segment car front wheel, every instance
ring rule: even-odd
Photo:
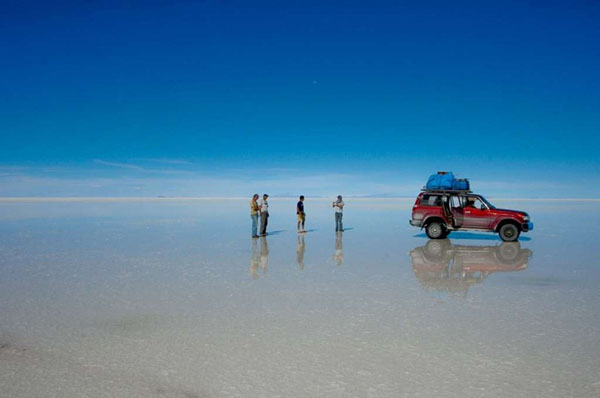
[[[444,235],[445,229],[441,223],[439,222],[433,222],[429,224],[428,224],[426,228],[426,233],[429,238],[434,239],[439,239],[444,238]]]
[[[502,226],[499,231],[499,234],[502,240],[508,242],[512,242],[517,240],[519,236],[520,232],[517,226],[513,224],[509,223]]]

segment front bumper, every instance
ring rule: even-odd
[[[522,228],[523,232],[528,232],[533,230],[534,229],[534,225],[533,222],[522,223]]]
[[[422,227],[422,220],[411,220],[413,219],[409,220],[409,224],[412,226],[417,227]]]

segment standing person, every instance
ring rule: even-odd
[[[297,212],[298,220],[297,225],[298,233],[305,232],[305,223],[306,215],[304,211],[304,197],[305,196],[301,195],[297,204]]]
[[[259,194],[254,194],[250,202],[250,214],[252,221],[252,238],[258,238],[257,227],[258,229],[258,220],[259,216],[260,208],[257,202],[259,198]]]
[[[260,218],[261,222],[260,229],[260,234],[261,236],[265,236],[267,234],[266,229],[267,227],[269,214],[268,209],[268,201],[267,203],[268,195],[264,194],[262,199],[259,205],[260,205]]]
[[[335,211],[335,215],[336,231],[343,231],[343,226],[342,222],[343,212],[344,203],[341,195],[337,195],[337,200],[332,203],[332,207],[333,207]]]

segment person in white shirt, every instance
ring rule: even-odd
[[[268,195],[264,194],[262,199],[259,204],[260,208],[260,218],[261,222],[260,229],[260,234],[261,236],[265,236],[267,234],[266,229],[267,227],[269,214],[268,209],[268,201],[267,203]]]
[[[335,214],[336,231],[343,231],[343,226],[342,222],[343,212],[344,203],[341,195],[338,195],[336,201],[332,202],[332,207],[334,208]]]

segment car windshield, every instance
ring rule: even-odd
[[[482,196],[479,196],[479,197],[483,203],[484,202],[490,209],[495,209],[495,206],[490,203],[487,199]]]

